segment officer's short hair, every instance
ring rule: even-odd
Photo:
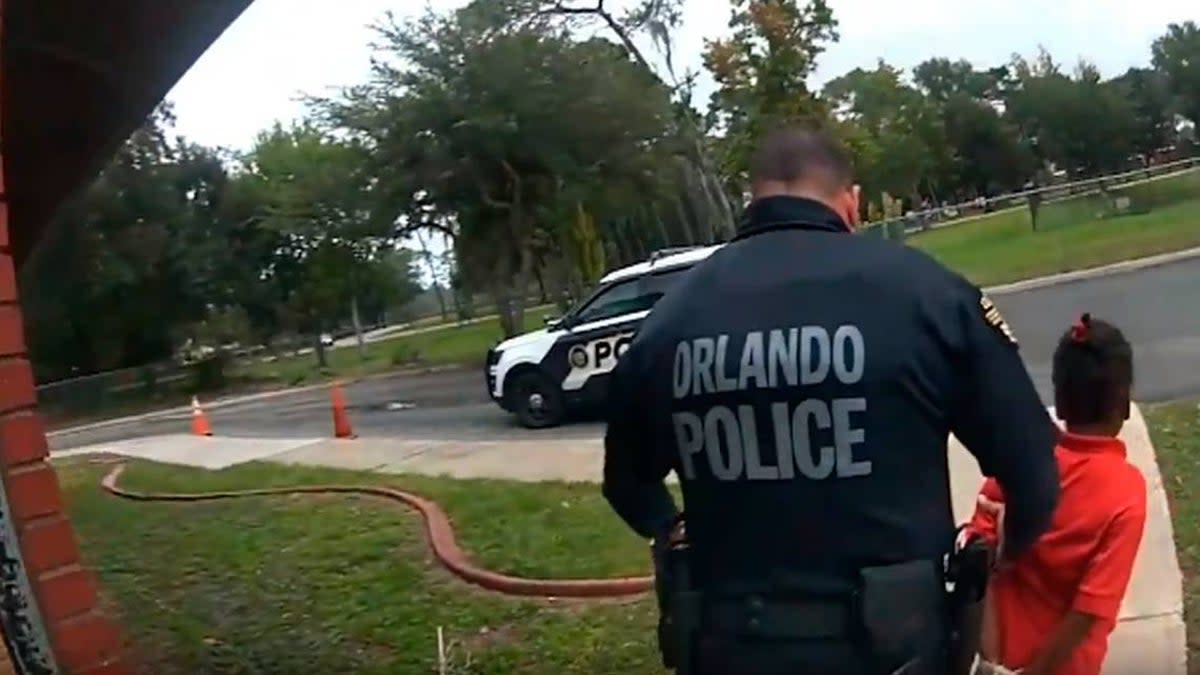
[[[1132,347],[1120,330],[1110,323],[1084,315],[1062,336],[1053,357],[1052,376],[1059,416],[1068,423],[1081,424],[1094,424],[1108,422],[1111,415],[1126,405],[1134,377]]]
[[[770,132],[761,142],[752,159],[750,167],[750,177],[753,182],[767,181],[791,184],[810,181],[820,186],[835,190],[849,187],[853,179],[851,158],[840,142],[825,131],[795,127],[783,127]]]

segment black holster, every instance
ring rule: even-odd
[[[862,582],[859,599],[859,609],[865,647],[869,648],[875,672],[911,675],[943,675],[948,628],[947,599],[942,566],[933,560],[921,559],[892,565],[864,568],[860,571]]]
[[[984,604],[989,576],[994,562],[993,548],[980,538],[973,538],[949,556],[946,574],[947,582],[950,587],[950,610],[951,628],[948,670],[949,675],[969,675],[980,646]]]
[[[700,619],[700,594],[692,585],[689,555],[689,549],[686,542],[671,543],[669,530],[655,539],[651,547],[655,576],[655,589],[659,611],[657,634],[660,654],[665,668],[674,670],[680,675],[689,675],[694,671],[692,662]]]

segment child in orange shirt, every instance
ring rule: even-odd
[[[1024,675],[1099,675],[1141,540],[1146,514],[1146,486],[1142,474],[1126,460],[1126,447],[1116,436],[1129,416],[1132,379],[1132,348],[1118,328],[1085,315],[1062,337],[1052,360],[1056,413],[1066,426],[1056,449],[1061,488],[1060,498],[1051,526],[1026,555],[995,572],[989,585],[980,672],[1016,671]],[[1002,547],[1003,494],[996,481],[989,479],[982,488],[976,513],[966,530]]]

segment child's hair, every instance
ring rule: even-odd
[[[1091,318],[1089,313],[1085,313],[1061,338],[1054,354],[1052,377],[1059,416],[1068,423],[1081,424],[1096,424],[1110,421],[1114,413],[1121,410],[1127,405],[1129,392],[1133,382],[1132,347],[1120,330],[1108,322]]]

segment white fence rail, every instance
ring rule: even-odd
[[[879,228],[889,234],[902,225],[906,234],[944,227],[969,224],[973,220],[972,216],[981,216],[1025,205],[1031,196],[1041,196],[1043,204],[1097,192],[1103,189],[1114,189],[1146,181],[1172,176],[1200,167],[1200,156],[1154,165],[1143,168],[1077,181],[1055,184],[989,198],[983,198],[955,204],[949,204],[914,212],[898,217],[866,224],[868,228]]]

